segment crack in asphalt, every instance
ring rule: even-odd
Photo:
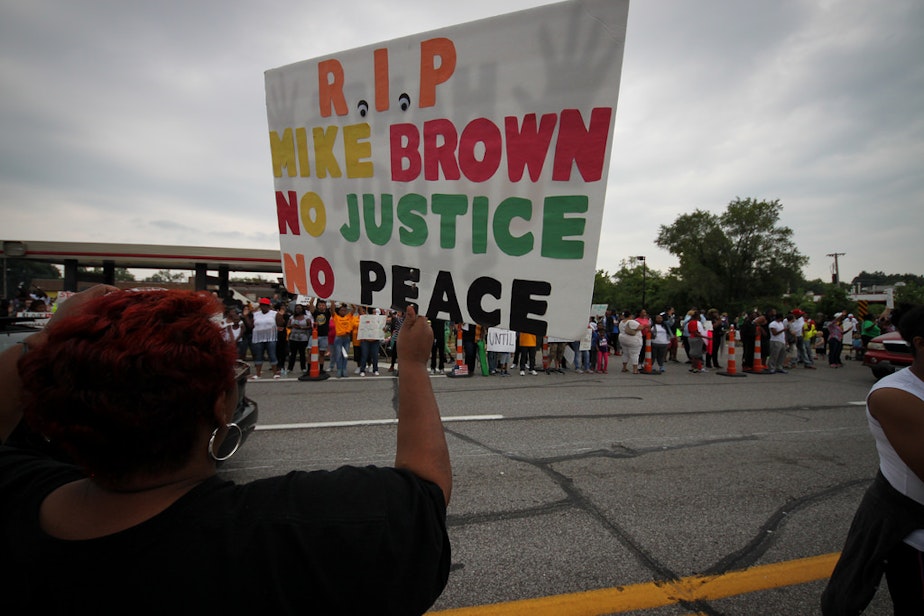
[[[718,575],[728,571],[747,568],[753,565],[773,544],[773,540],[777,532],[786,522],[791,514],[861,485],[869,484],[870,479],[859,479],[842,483],[789,501],[774,512],[760,528],[751,541],[739,550],[725,556],[703,572],[704,575]]]
[[[760,440],[759,436],[751,435],[710,439],[676,445],[632,449],[615,442],[611,448],[552,457],[534,458],[496,449],[474,438],[451,429],[444,429],[447,433],[465,442],[512,461],[532,465],[548,477],[566,494],[565,498],[538,506],[505,511],[447,516],[447,526],[454,527],[532,517],[572,508],[582,511],[596,521],[654,575],[659,585],[681,580],[682,576],[657,559],[636,540],[630,532],[609,517],[575,486],[572,478],[554,469],[553,465],[568,461],[598,458],[627,459],[658,453],[727,443]],[[779,529],[784,526],[791,514],[868,482],[868,478],[841,483],[789,501],[780,507],[762,524],[753,538],[741,548],[724,556],[703,571],[702,575],[719,575],[729,571],[747,568],[756,563],[774,543]],[[719,616],[723,614],[708,602],[680,600],[677,605],[710,616]],[[591,415],[586,417],[609,418],[613,415]],[[465,564],[459,563],[456,568],[462,568]]]

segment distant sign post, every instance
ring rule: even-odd
[[[591,0],[554,4],[352,50],[267,71],[265,78],[270,147],[275,184],[275,202],[285,283],[290,292],[374,306],[403,308],[412,301],[429,317],[578,339],[586,325],[586,307],[592,292],[624,47],[629,0]]]

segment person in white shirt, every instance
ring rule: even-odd
[[[665,372],[664,366],[672,334],[669,329],[664,323],[664,318],[662,314],[655,315],[654,322],[651,327],[651,344],[653,360],[657,370],[661,373]]]
[[[855,335],[859,335],[858,327],[859,323],[853,314],[848,314],[842,323],[843,335],[842,343],[845,358],[850,360],[854,359],[853,350],[853,339]]]
[[[806,345],[808,341],[804,338],[805,320],[805,313],[799,308],[793,310],[793,318],[789,323],[790,332],[795,339],[795,344],[798,355],[798,363],[800,363],[807,369],[815,369],[813,360],[814,350]]]
[[[253,314],[253,328],[251,342],[251,350],[254,362],[255,374],[252,379],[260,378],[262,374],[262,368],[264,357],[264,353],[268,356],[268,360],[274,371],[274,378],[280,378],[276,354],[277,330],[276,311],[271,309],[270,299],[262,297],[259,301],[259,310]]]
[[[924,614],[924,304],[905,311],[898,318],[898,328],[903,339],[909,344],[913,360],[912,365],[878,381],[867,396],[867,419],[879,457],[879,470],[855,513],[842,552],[822,597],[823,615],[859,614],[873,598],[884,574],[895,614]]]
[[[785,374],[787,371],[783,367],[786,357],[786,343],[785,334],[788,327],[781,313],[777,313],[769,324],[770,336],[770,347],[768,357],[768,371],[772,373],[778,373]]]

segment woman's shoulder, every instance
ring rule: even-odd
[[[43,452],[3,444],[0,448],[0,495],[9,490],[47,494],[59,486],[85,477],[80,469],[70,464],[53,459]]]

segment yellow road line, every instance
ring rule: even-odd
[[[472,607],[444,610],[432,614],[443,616],[560,616],[595,616],[661,607],[676,604],[682,601],[711,600],[814,581],[830,577],[840,553],[832,553],[824,555],[759,566],[715,576],[693,576],[670,582],[653,582]]]

